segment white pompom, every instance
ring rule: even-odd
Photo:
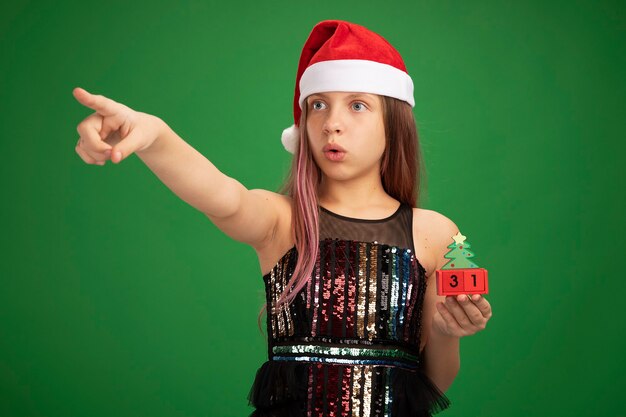
[[[283,130],[281,137],[281,141],[284,147],[289,153],[293,154],[295,153],[300,136],[299,128],[295,124]]]

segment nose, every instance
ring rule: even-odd
[[[341,110],[337,106],[333,106],[327,113],[326,119],[324,120],[323,129],[324,134],[330,135],[333,134],[341,134],[345,128],[341,114]]]

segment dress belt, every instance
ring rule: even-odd
[[[345,347],[337,347],[313,344],[297,344],[295,345],[283,345],[273,346],[272,350],[273,354],[271,360],[280,361],[292,361],[329,363],[351,365],[372,365],[400,367],[410,369],[415,369],[419,367],[419,357],[396,347],[373,348]]]

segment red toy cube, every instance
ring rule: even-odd
[[[482,268],[463,268],[460,269],[436,270],[437,286],[437,294],[442,296],[466,294],[488,294],[488,274],[486,269]]]

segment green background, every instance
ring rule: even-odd
[[[224,171],[250,188],[278,189],[291,159],[281,147],[280,132],[292,123],[291,102],[299,52],[314,23],[326,19],[347,19],[381,33],[401,52],[415,84],[415,112],[429,180],[422,206],[452,218],[471,243],[479,266],[489,269],[493,317],[485,331],[461,341],[462,369],[448,393],[453,405],[441,416],[626,416],[623,312],[624,158],[626,6],[620,1],[533,1],[517,2],[408,1],[404,2],[199,2],[75,2],[14,1],[0,5],[0,186],[3,193],[0,280],[0,416],[245,416],[252,410],[245,400],[256,371],[268,355],[255,321],[263,300],[263,287],[254,250],[227,238],[200,213],[176,197],[134,154],[120,165],[88,166],[74,151],[77,124],[92,112],[74,100],[72,90],[76,85],[162,118],[182,137]]]

